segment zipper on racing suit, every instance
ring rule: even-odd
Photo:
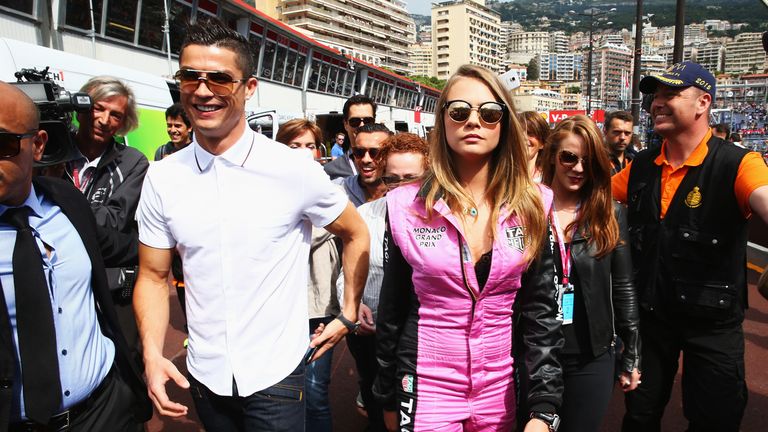
[[[470,264],[472,263],[471,254],[467,244],[459,233],[460,252],[460,256],[462,272],[465,287],[469,293],[472,299],[472,318],[474,315],[475,305],[477,301],[477,295],[471,287],[468,280],[467,273],[466,265]]]

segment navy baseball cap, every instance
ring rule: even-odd
[[[672,87],[687,87],[694,86],[710,94],[713,101],[715,100],[716,88],[716,81],[713,75],[705,68],[699,64],[691,61],[684,61],[673,65],[663,73],[659,75],[646,76],[640,81],[639,86],[640,91],[647,94],[654,93],[659,83]]]

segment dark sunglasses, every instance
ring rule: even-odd
[[[378,148],[371,148],[369,149],[356,147],[351,149],[352,154],[354,158],[359,159],[364,158],[367,152],[373,160],[378,156],[380,149]]]
[[[507,107],[503,104],[498,102],[487,102],[483,103],[477,107],[473,107],[470,103],[462,100],[452,100],[445,103],[443,108],[447,112],[449,117],[454,121],[460,123],[466,122],[469,118],[472,111],[477,110],[479,116],[482,121],[487,124],[494,124],[499,122],[503,117]]]
[[[375,122],[375,118],[373,117],[362,117],[360,118],[351,118],[347,120],[347,123],[354,128],[358,128],[359,127],[363,124],[367,125],[371,124]]]
[[[588,165],[588,161],[584,158],[580,157],[572,152],[564,150],[561,150],[559,153],[558,158],[562,166],[568,168],[572,168],[577,165],[580,160],[585,169]]]
[[[235,79],[227,73],[218,71],[211,71],[187,69],[181,69],[174,74],[174,79],[179,83],[180,91],[184,93],[191,93],[195,92],[199,85],[200,81],[203,81],[211,92],[217,96],[225,96],[229,95],[233,92],[235,83],[245,82],[249,78]]]
[[[8,132],[0,132],[0,158],[12,158],[16,156],[20,153],[22,139],[33,137],[37,134],[37,130],[21,134],[16,134]]]
[[[382,176],[381,179],[384,184],[388,186],[396,186],[405,183],[409,183],[417,180],[421,177],[417,176],[408,175],[404,177],[396,176]]]

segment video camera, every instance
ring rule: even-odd
[[[30,69],[22,69],[14,74],[18,82],[12,84],[21,90],[33,100],[40,113],[40,129],[46,131],[49,138],[42,159],[34,166],[45,167],[68,161],[75,147],[71,134],[72,120],[72,112],[86,113],[90,111],[92,104],[90,96],[86,93],[71,93],[56,83],[50,78],[49,67],[41,71],[34,68]]]

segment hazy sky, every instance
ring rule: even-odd
[[[408,8],[409,12],[411,13],[423,15],[431,15],[431,5],[432,1],[428,0],[407,0]]]
[[[423,15],[431,15],[431,3],[438,3],[442,0],[406,0],[408,5],[408,12]],[[510,0],[503,0],[508,1]]]

